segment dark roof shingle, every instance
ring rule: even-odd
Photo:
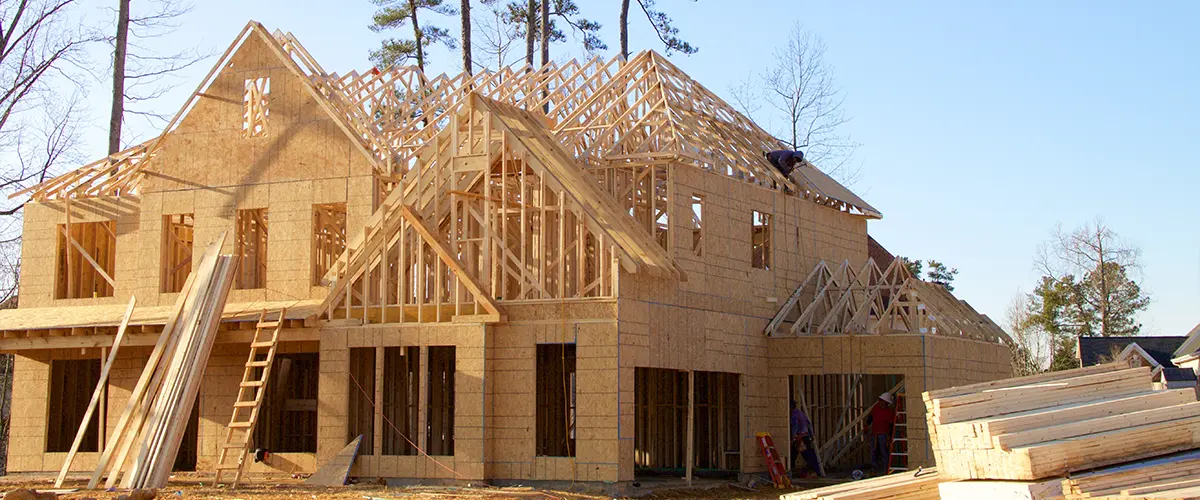
[[[1161,365],[1165,367],[1175,367],[1171,361],[1174,352],[1182,345],[1186,338],[1181,336],[1141,336],[1139,337],[1079,337],[1079,349],[1080,359],[1083,366],[1095,365],[1107,361],[1114,355],[1119,353],[1132,343],[1136,343],[1149,354]]]

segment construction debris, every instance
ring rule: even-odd
[[[877,499],[908,500],[935,500],[939,498],[938,484],[944,481],[935,467],[916,471],[889,475],[858,481],[782,495],[780,500],[873,500]]]
[[[1149,367],[1130,368],[1123,362],[1090,367],[979,384],[924,393],[929,430],[937,463],[943,477],[961,479],[1034,480],[1193,448],[1200,444],[1200,405],[1193,390],[1153,391]]]
[[[226,236],[223,232],[206,250],[195,273],[190,276],[176,302],[176,306],[157,342],[119,420],[98,461],[88,487],[95,488],[103,474],[108,473],[107,487],[114,487],[123,469],[125,473],[121,486],[125,488],[151,488],[165,486],[173,464],[190,414],[197,395],[237,264],[233,257],[218,255]],[[134,448],[133,462],[126,468],[126,459]]]

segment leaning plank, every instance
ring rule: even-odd
[[[321,486],[344,486],[347,481],[350,469],[358,454],[363,437],[361,434],[305,480],[303,484]]]
[[[71,447],[65,459],[59,474],[55,481],[55,488],[60,488],[67,475],[88,428],[89,424],[103,394],[110,371],[117,356],[118,350],[123,340],[136,303],[136,296],[131,296],[127,309],[122,319],[112,346],[101,372],[98,382]],[[106,425],[102,421],[100,425]]]

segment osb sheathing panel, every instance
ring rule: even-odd
[[[21,278],[20,283],[21,308],[36,307],[126,303],[140,276],[139,250],[140,198],[130,197],[92,198],[72,201],[70,205],[70,219],[72,223],[115,221],[116,243],[116,259],[112,277],[117,283],[113,297],[74,299],[55,299],[54,286],[57,268],[58,225],[67,223],[67,204],[59,201],[41,203],[29,201],[24,208]],[[85,260],[77,265],[90,266]]]
[[[600,481],[617,481],[619,459],[617,385],[618,354],[616,324],[612,317],[579,320],[570,316],[511,322],[488,328],[494,341],[488,357],[488,416],[487,420],[488,454],[488,477],[502,479]],[[576,365],[577,373],[576,458],[536,457],[536,345],[540,343],[573,343],[577,344]]]
[[[103,303],[123,303],[134,293],[142,305],[172,304],[177,294],[160,294],[160,252],[163,215],[194,213],[196,246],[212,241],[223,231],[233,232],[238,209],[267,208],[269,233],[267,289],[232,291],[229,302],[321,298],[325,289],[313,286],[310,271],[312,204],[347,202],[349,232],[360,230],[372,211],[373,187],[371,162],[304,88],[310,84],[289,70],[256,33],[250,36],[164,141],[162,150],[148,166],[141,197],[95,198],[71,202],[73,223],[117,219],[117,265],[113,277],[117,282],[115,298],[54,300],[55,254],[54,225],[67,222],[63,202],[30,203],[26,206],[21,287],[22,308]],[[266,137],[243,138],[242,125],[244,80],[269,76],[270,80]],[[234,252],[234,237],[227,238],[225,252]]]
[[[317,461],[322,464],[347,444],[347,416],[349,391],[358,389],[349,379],[349,348],[357,347],[420,346],[422,383],[420,422],[424,423],[427,416],[425,400],[428,374],[428,346],[456,346],[454,456],[360,456],[351,473],[358,476],[432,478],[475,480],[484,478],[485,350],[493,340],[482,324],[443,325],[393,325],[365,328],[330,328],[322,331],[321,352],[320,394],[318,404],[318,446]],[[416,441],[420,448],[427,449],[426,436],[423,431]],[[376,442],[374,450],[382,450],[381,442]],[[376,371],[381,374],[382,366],[376,365]],[[375,427],[382,428],[378,418]],[[376,440],[382,434],[376,431]]]
[[[689,230],[678,228],[671,238],[675,258],[687,273],[687,282],[657,279],[644,274],[621,274],[618,303],[619,333],[619,378],[620,480],[633,478],[634,388],[634,367],[645,367],[737,373],[741,376],[742,471],[765,471],[753,435],[765,430],[776,436],[787,436],[787,404],[776,415],[774,399],[787,397],[786,377],[778,376],[762,331],[784,301],[820,260],[861,265],[866,259],[866,224],[865,219],[723,176],[688,167],[675,168],[673,216],[677,228],[689,227],[692,194],[704,196],[702,257],[693,255]],[[751,215],[754,210],[771,214],[772,244],[771,269],[765,271],[751,266]]]

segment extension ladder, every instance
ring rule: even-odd
[[[786,471],[782,457],[780,457],[774,446],[773,441],[769,433],[761,432],[756,434],[756,438],[760,446],[764,458],[768,466],[770,476],[776,488],[790,488],[792,485]]]
[[[235,488],[242,480],[246,467],[246,459],[264,397],[286,312],[285,308],[280,310],[278,319],[271,321],[266,320],[267,311],[263,310],[256,325],[256,330],[250,345],[250,350],[226,434],[216,465],[215,485],[221,483],[223,473],[236,471],[231,483]]]
[[[887,474],[908,471],[908,447],[906,402],[904,390],[902,387],[895,395],[896,401],[896,412],[894,428],[892,438],[889,443],[889,460]]]

